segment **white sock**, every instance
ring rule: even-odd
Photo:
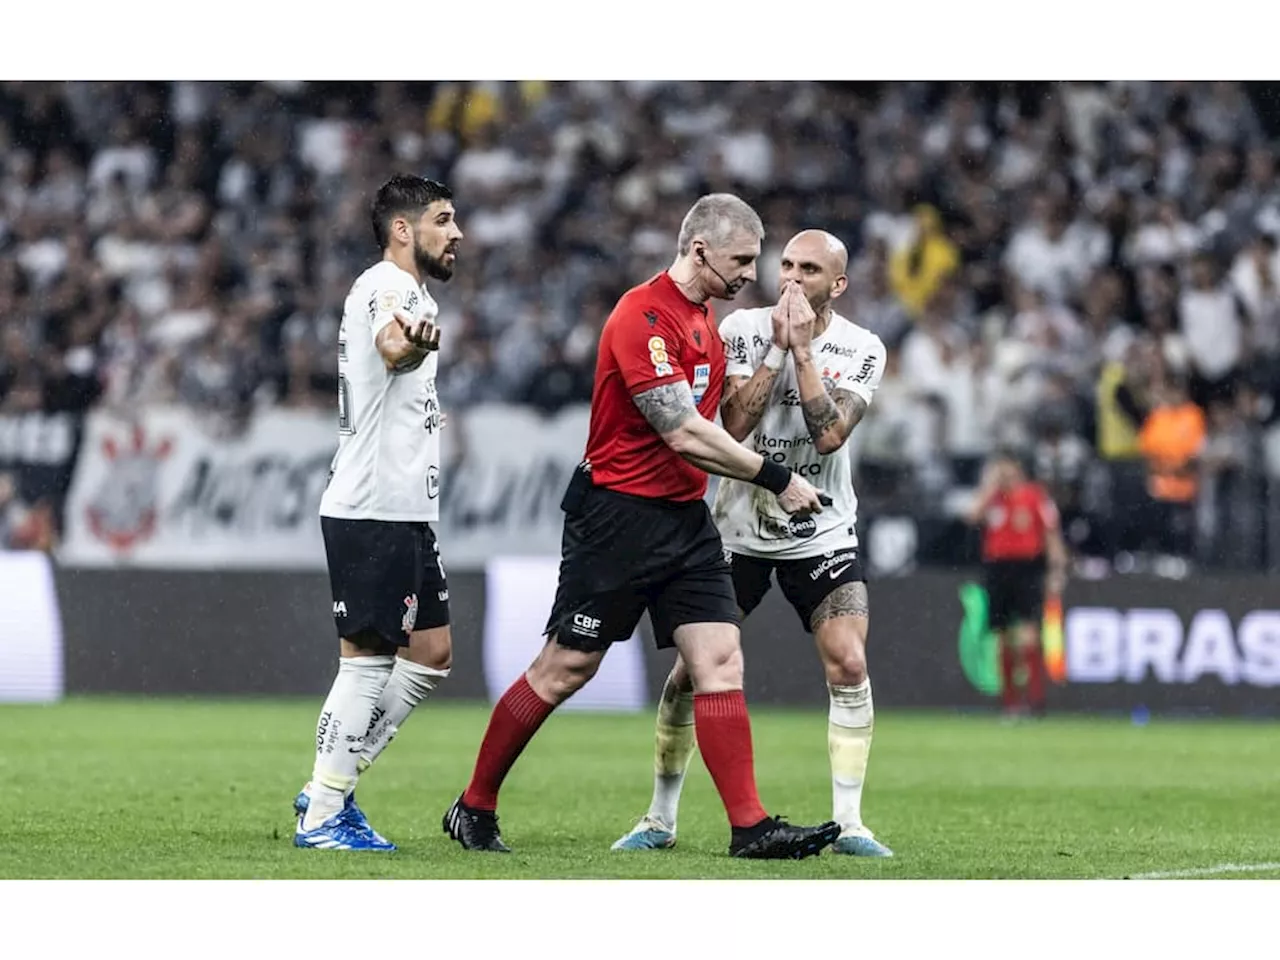
[[[346,793],[354,786],[357,776],[357,765],[372,712],[392,672],[394,658],[390,656],[340,657],[337,674],[319,717],[316,736],[316,756],[309,793],[310,801],[302,826],[304,830],[314,829],[342,809]]]
[[[431,694],[440,682],[449,676],[450,670],[440,670],[418,664],[405,658],[397,657],[391,674],[374,709],[365,738],[364,748],[358,760],[358,773],[363,773],[389,744],[411,711]]]
[[[663,822],[674,832],[676,825],[679,799],[688,766],[696,745],[695,739],[693,695],[692,691],[679,691],[667,677],[659,703],[656,725],[654,769],[654,791],[648,815]]]
[[[866,832],[861,820],[861,801],[872,737],[874,714],[870,682],[868,678],[856,686],[829,685],[830,705],[829,709],[828,744],[832,778],[833,802],[833,817],[841,826],[843,835]]]

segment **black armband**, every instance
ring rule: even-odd
[[[750,482],[756,485],[766,488],[776,495],[781,494],[789,485],[791,478],[791,472],[786,466],[775,462],[765,456],[760,470]]]

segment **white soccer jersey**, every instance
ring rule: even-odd
[[[784,464],[830,496],[834,502],[809,519],[791,519],[779,505],[773,492],[746,482],[722,478],[714,504],[714,516],[725,546],[738,553],[775,559],[805,559],[856,546],[857,499],[852,484],[852,471],[847,447],[825,456],[818,453],[804,421],[793,357],[788,353],[773,384],[768,406],[756,428],[743,444],[777,462]],[[812,358],[828,391],[845,390],[853,392],[870,404],[883,374],[887,350],[878,336],[834,313],[826,330],[812,342]],[[736,311],[725,318],[720,328],[727,356],[726,377],[750,377],[762,363],[772,339],[771,307]]]
[[[400,309],[417,320],[436,320],[438,304],[412,276],[387,260],[370,267],[356,280],[346,300],[339,335],[339,446],[332,464],[330,481],[321,499],[320,514],[327,517],[397,521],[436,521],[439,515],[440,411],[436,389],[437,353],[432,351],[417,369],[396,373],[389,371],[374,341],[378,331],[393,319],[393,311]]]

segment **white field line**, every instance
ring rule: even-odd
[[[1127,879],[1144,880],[1169,879],[1203,877],[1236,873],[1248,873],[1280,871],[1280,862],[1243,864],[1226,863],[1208,867],[1130,874]]]

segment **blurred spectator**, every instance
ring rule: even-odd
[[[1251,344],[1258,353],[1258,359],[1271,364],[1280,352],[1280,253],[1275,235],[1258,230],[1253,234],[1247,246],[1239,252],[1230,272],[1230,286],[1248,318]]]
[[[590,403],[594,379],[582,364],[570,362],[560,344],[550,343],[545,347],[541,364],[534,368],[517,400],[549,415],[570,404]]]
[[[11,473],[0,473],[0,550],[35,550],[49,552],[54,546],[56,541],[54,511],[51,504],[46,499],[30,505],[20,499],[17,481]]]
[[[889,264],[889,275],[894,293],[908,314],[914,317],[921,313],[940,287],[959,267],[959,252],[954,242],[946,236],[937,210],[927,205],[920,205],[913,210],[913,225],[910,240],[891,257]]]
[[[1139,444],[1148,466],[1145,546],[1152,546],[1173,563],[1166,565],[1170,573],[1186,573],[1186,561],[1192,556],[1194,540],[1194,507],[1199,491],[1199,468],[1206,441],[1206,425],[1203,410],[1191,401],[1185,380],[1180,377],[1170,377],[1153,390],[1154,406],[1143,425],[1139,438]]]
[[[1204,553],[1220,565],[1241,570],[1258,565],[1261,540],[1258,526],[1247,506],[1259,495],[1256,486],[1259,464],[1257,446],[1242,412],[1243,404],[1216,398],[1208,408],[1208,435],[1200,458],[1202,485],[1199,501],[1198,529],[1205,544]]]
[[[910,328],[910,316],[891,288],[889,277],[889,260],[885,241],[877,238],[868,243],[862,254],[853,260],[848,271],[849,287],[838,309],[848,311],[847,317],[879,336],[889,346],[897,347]]]
[[[1072,222],[1068,208],[1063,199],[1041,192],[1033,199],[1031,220],[1015,232],[1004,255],[1005,267],[1020,286],[1041,291],[1049,302],[1058,303],[1078,297],[1092,272],[1108,259],[1106,235],[1099,229],[1083,221]]]
[[[1178,305],[1180,327],[1188,347],[1191,366],[1190,398],[1203,409],[1216,400],[1232,401],[1236,384],[1245,360],[1246,338],[1243,311],[1232,289],[1220,280],[1215,260],[1209,252],[1199,252],[1191,259],[1189,282],[1180,295]]]
[[[1098,528],[1101,522],[1089,500],[1087,485],[1094,456],[1090,446],[1083,436],[1073,430],[1069,419],[1063,415],[1043,414],[1038,418],[1036,437],[1032,450],[1033,476],[1045,489],[1058,507],[1062,520],[1062,529],[1067,548],[1075,555],[1102,556],[1105,552],[1105,539]]]
[[[12,473],[4,472],[0,474],[0,549],[21,549],[21,529],[29,510],[19,499],[17,482]]]

